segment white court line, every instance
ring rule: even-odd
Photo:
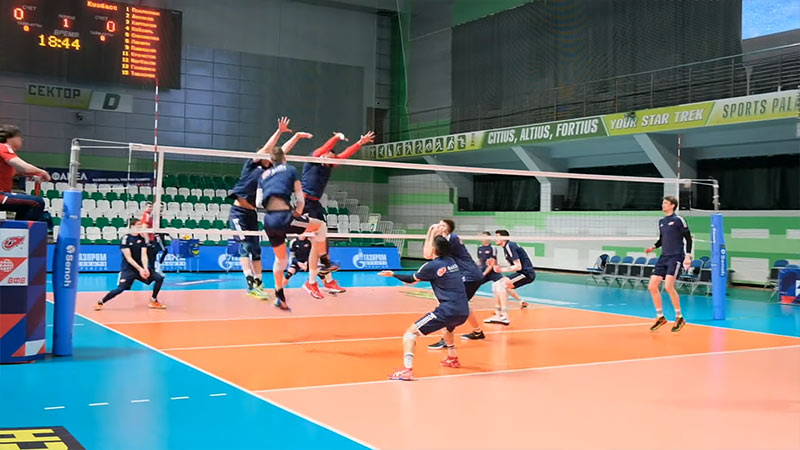
[[[139,399],[137,400],[132,400],[129,402],[134,403],[146,403],[151,401],[148,399]]]
[[[51,407],[44,407],[44,410],[52,410],[65,409],[65,406],[55,406]]]
[[[74,327],[83,326],[86,324],[80,323],[76,323],[75,322]],[[45,326],[49,327],[53,327],[55,325],[51,324],[48,324]]]
[[[211,394],[208,396],[212,397],[216,397],[227,396],[227,394],[225,393],[214,393],[216,394]]]
[[[337,343],[389,340],[397,340],[402,339],[402,336],[389,336],[387,337],[375,337],[309,341],[283,342],[276,342],[249,344],[240,344],[209,346],[189,347],[169,348],[161,349],[165,351],[201,350],[206,349],[239,348],[282,346]],[[651,324],[651,322],[640,322],[642,323],[619,324],[594,325],[567,327],[528,329],[520,329],[497,331],[484,331],[485,334],[500,334],[523,333],[588,329],[637,326],[646,326]]]
[[[300,412],[279,403],[273,400],[267,399],[258,395],[252,391],[203,369],[169,354],[139,340],[115,330],[102,323],[82,314],[76,313],[76,315],[94,323],[99,326],[166,357],[206,375],[225,384],[235,388],[260,400],[266,403],[296,416],[339,435],[365,447],[370,449],[377,450],[377,447],[369,444],[351,435]]]
[[[750,349],[721,351],[675,355],[671,355],[641,358],[583,363],[516,369],[512,369],[484,372],[477,372],[461,374],[428,376],[415,378],[417,380],[433,380],[438,379],[505,374],[539,371],[570,368],[630,363],[704,356],[726,355],[731,354],[765,351],[800,348],[800,344],[783,346]],[[311,390],[316,389],[391,383],[399,383],[397,380],[382,380],[335,384],[312,386],[258,390],[252,392],[259,393]]]
[[[196,319],[180,319],[152,321],[133,321],[111,322],[103,322],[103,324],[108,325],[148,324],[155,323],[173,323],[196,322],[210,322],[233,321],[258,320],[276,320],[316,318],[337,317],[351,317],[393,315],[422,315],[428,312],[428,310],[421,311],[361,313],[335,314],[326,314],[322,313],[314,315],[284,316],[254,317],[222,318]],[[476,312],[485,312],[494,311],[494,309],[475,309]]]
[[[89,405],[90,407],[101,406],[106,406],[110,404],[107,402],[100,402],[98,403],[90,403]]]
[[[188,396],[179,396],[177,397],[171,397],[170,400],[183,400],[191,398]]]

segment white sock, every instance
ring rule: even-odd
[[[406,353],[408,354],[404,354],[404,367],[407,369],[412,369],[413,365],[414,354],[412,353]]]
[[[682,317],[682,312],[680,310],[676,310],[676,321],[677,319]]]
[[[663,317],[664,316],[663,311],[663,309],[658,309],[656,310],[657,316],[657,318]]]

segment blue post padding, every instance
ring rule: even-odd
[[[713,316],[713,320],[725,320],[725,303],[727,287],[728,265],[724,234],[723,217],[720,213],[711,215],[711,231],[712,283],[712,294]]]
[[[80,191],[68,190],[63,193],[63,212],[61,226],[55,249],[53,263],[54,319],[53,338],[53,353],[58,356],[67,356],[72,355],[73,351],[72,341],[78,280],[78,267],[80,247],[80,225],[82,196]]]

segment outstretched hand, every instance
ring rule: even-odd
[[[344,134],[340,132],[334,132],[334,137],[338,138],[341,141],[345,141],[347,142],[348,140]]]
[[[372,131],[370,131],[360,137],[359,142],[361,145],[368,144],[374,141],[375,133]]]
[[[278,129],[280,133],[292,132],[292,131],[289,127],[290,120],[288,117],[284,116],[279,119],[278,124]]]
[[[313,134],[305,132],[298,132],[294,135],[298,138],[301,139],[306,139],[313,138]]]
[[[386,270],[379,272],[378,275],[384,277],[391,277],[394,275],[393,271],[389,270]]]

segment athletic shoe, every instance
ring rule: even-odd
[[[465,340],[478,340],[485,339],[485,335],[483,331],[481,330],[479,331],[474,331],[468,334],[464,334],[460,337]]]
[[[432,344],[428,345],[428,349],[438,350],[446,348],[446,343],[444,339],[440,339],[440,340]]]
[[[256,286],[252,289],[253,293],[252,295],[262,300],[271,300],[271,299],[269,295],[264,289],[262,285],[258,285],[260,286]]]
[[[414,381],[413,374],[413,369],[401,369],[389,375],[387,379],[393,380],[410,381]]]
[[[149,303],[148,307],[152,309],[166,309],[167,307],[165,304],[161,303],[157,300],[152,301],[152,299]]]
[[[104,304],[101,302],[99,302],[95,304],[94,309],[95,311],[99,311],[103,309]]]
[[[460,368],[461,366],[457,356],[455,357],[450,357],[448,356],[440,362],[440,365],[444,367],[455,368]]]
[[[664,316],[660,316],[656,321],[650,328],[651,333],[652,332],[657,331],[660,327],[667,323],[667,321],[665,317]]]
[[[485,320],[484,319],[484,323],[497,324],[510,325],[510,321],[507,316],[503,316],[495,315]]]
[[[522,300],[521,299],[521,303],[520,308],[523,309],[527,309],[528,307],[528,305],[526,301]]]
[[[326,264],[322,263],[319,264],[319,272],[325,274],[326,274],[340,270],[340,266],[336,263],[330,261]]]
[[[324,282],[323,286],[323,290],[333,294],[344,293],[346,292],[346,289],[342,288],[335,279],[330,282]]]
[[[320,291],[318,286],[317,283],[311,284],[309,282],[305,282],[303,286],[304,290],[310,294],[313,298],[318,299],[322,299],[325,297],[324,296]]]
[[[682,316],[678,318],[677,318],[674,325],[671,330],[673,332],[677,332],[681,330],[684,326],[686,322],[684,318]]]
[[[290,308],[289,308],[287,303],[281,300],[280,298],[276,298],[275,303],[274,301],[274,306],[282,310],[286,311],[290,311]]]

